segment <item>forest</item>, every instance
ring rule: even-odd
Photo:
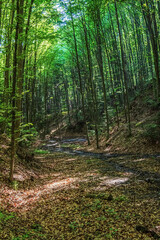
[[[16,240],[31,239],[96,239],[126,239],[160,239],[160,218],[159,209],[160,187],[160,0],[5,0],[1,0],[0,5],[0,239]]]

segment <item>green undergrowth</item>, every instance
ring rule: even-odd
[[[34,153],[39,154],[49,154],[50,152],[46,150],[39,149],[35,149]]]

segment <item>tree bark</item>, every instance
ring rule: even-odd
[[[84,32],[86,48],[87,50],[88,65],[89,73],[89,83],[91,91],[93,106],[93,116],[94,120],[95,130],[96,141],[97,149],[99,148],[99,142],[98,125],[98,113],[97,108],[96,95],[94,86],[93,77],[92,60],[90,48],[88,39],[87,30],[85,22],[85,18],[84,20],[82,16],[82,23]]]
[[[72,9],[71,2],[69,2],[70,4],[70,11],[72,23],[73,34],[75,47],[76,59],[78,73],[80,88],[81,97],[82,101],[82,108],[84,120],[85,121],[86,133],[87,137],[88,145],[90,145],[90,141],[88,131],[88,126],[86,116],[85,108],[84,93],[83,95],[82,81],[80,67],[79,58],[78,54],[77,41],[75,33],[74,21],[73,18]]]
[[[100,23],[101,22],[100,17],[100,10],[97,6],[95,10],[96,12],[96,18],[94,20],[96,28],[96,32],[97,38],[96,36],[97,48],[97,60],[99,68],[102,81],[103,92],[104,106],[105,115],[107,123],[107,140],[109,137],[109,120],[108,109],[107,100],[106,87],[104,75],[103,63],[102,52],[102,42],[101,38]]]
[[[12,118],[11,135],[11,156],[10,169],[10,173],[9,175],[10,181],[13,181],[13,177],[15,161],[15,154],[16,144],[15,133],[16,111],[16,91],[17,73],[17,51],[18,45],[19,27],[19,17],[18,19],[19,11],[19,0],[17,0],[17,20],[16,27],[15,42],[14,51],[13,68],[13,74],[12,91]]]
[[[125,65],[126,59],[125,61],[125,56],[123,46],[123,40],[120,28],[120,26],[118,14],[117,5],[116,0],[115,1],[115,6],[116,16],[116,20],[117,22],[119,35],[120,43],[121,54],[122,64],[124,79],[125,88],[126,92],[126,99],[127,109],[128,123],[128,127],[129,135],[131,135],[131,129],[130,114],[130,106],[129,101],[128,90],[127,75]]]

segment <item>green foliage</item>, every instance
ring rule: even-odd
[[[7,214],[0,212],[0,222],[3,222],[1,221],[5,222],[15,217],[13,213],[11,214]]]
[[[34,128],[32,123],[27,123],[29,124],[21,124],[20,128],[21,134],[20,139],[19,137],[18,142],[22,144],[23,145],[27,145],[27,146],[31,145],[31,144],[36,138],[38,134],[38,133],[35,128]]]
[[[75,231],[77,229],[78,225],[76,221],[73,221],[75,222],[71,222],[69,225],[69,228],[73,231]]]
[[[91,208],[93,211],[97,209],[97,210],[102,208],[102,204],[100,200],[99,199],[95,199],[95,201],[93,203]]]
[[[12,184],[14,190],[18,190],[18,182],[17,181],[13,181]]]
[[[157,101],[152,99],[148,99],[148,98],[147,96],[146,102],[147,106],[152,107],[150,108],[154,110],[158,109],[159,105]]]
[[[143,125],[144,121],[141,121],[139,122],[134,126],[138,127],[142,125]]]
[[[46,150],[39,149],[35,149],[34,153],[39,154],[49,154],[50,152]]]
[[[95,131],[93,130],[89,130],[89,137],[93,137],[95,133]]]
[[[8,108],[3,104],[1,104],[0,113],[0,132],[4,133],[3,132],[5,131],[8,135],[10,134],[11,124],[11,116],[10,118],[11,109],[9,106]]]
[[[110,208],[105,211],[108,213],[108,214],[114,216],[112,215],[117,215],[117,213],[114,209]],[[108,208],[108,207],[107,206],[107,208]]]
[[[144,131],[143,136],[147,138],[149,140],[153,142],[160,141],[160,128],[159,124],[153,123],[149,123],[151,124],[145,124],[144,127]]]
[[[124,195],[120,195],[122,196],[119,196],[113,200],[120,202],[127,201],[128,200],[126,196]]]

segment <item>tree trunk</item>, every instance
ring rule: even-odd
[[[103,92],[104,106],[105,115],[107,123],[107,140],[109,137],[109,119],[108,110],[107,101],[106,86],[105,82],[103,66],[102,49],[101,33],[100,28],[100,12],[99,8],[96,8],[96,19],[94,19],[96,27],[97,34],[95,35],[97,35],[96,39],[97,45],[97,60],[99,68],[102,81]]]
[[[16,27],[15,42],[14,51],[13,68],[13,74],[12,91],[12,118],[11,135],[11,156],[10,169],[10,173],[9,175],[10,181],[13,181],[13,177],[15,161],[15,151],[16,147],[15,130],[16,112],[16,91],[17,73],[17,48],[18,44],[19,30],[19,17],[18,19],[19,11],[19,0],[17,0],[17,20]]]
[[[126,68],[125,69],[126,62],[123,46],[123,40],[120,28],[120,25],[118,16],[117,5],[116,0],[115,1],[115,5],[116,17],[118,28],[120,42],[121,54],[122,64],[124,79],[125,88],[126,92],[126,99],[127,109],[128,123],[128,127],[129,135],[131,135],[131,129],[130,114],[130,106],[129,102],[128,89],[127,77]]]
[[[19,127],[21,123],[22,119],[21,117],[22,115],[22,100],[23,82],[23,42],[24,38],[23,33],[23,25],[24,19],[23,12],[24,4],[24,0],[19,0],[19,12],[18,16],[19,20],[19,30],[18,34],[17,51],[17,89],[16,94],[17,92],[16,105],[17,110],[16,125],[16,138],[17,140],[20,136],[20,131]]]
[[[91,91],[93,106],[93,116],[94,120],[95,130],[96,141],[97,149],[99,148],[99,143],[98,126],[98,114],[97,107],[96,96],[93,80],[93,75],[92,64],[92,60],[90,48],[88,39],[87,30],[85,22],[85,21],[82,17],[82,21],[85,38],[85,42],[87,51],[88,64],[89,72],[89,83]]]
[[[88,131],[88,126],[86,116],[85,108],[84,93],[83,95],[82,81],[80,67],[79,58],[78,54],[77,41],[75,33],[74,21],[73,18],[72,9],[71,2],[69,2],[70,4],[70,11],[72,23],[73,34],[75,47],[76,59],[78,73],[80,88],[81,97],[82,101],[82,108],[84,120],[85,121],[86,133],[87,137],[88,145],[90,145],[90,141]]]
[[[159,63],[159,53],[158,44],[157,33],[155,19],[152,19],[149,7],[148,2],[147,0],[145,1],[147,8],[148,9],[144,9],[144,4],[143,6],[144,1],[142,0],[141,1],[141,5],[143,14],[145,19],[146,25],[148,29],[150,36],[152,46],[152,50],[154,59],[154,64],[156,76],[157,94],[156,93],[157,99],[158,104],[160,101],[160,80]],[[154,30],[153,28],[152,21],[154,25]]]
[[[8,27],[8,32],[6,40],[6,54],[5,67],[6,69],[4,75],[4,101],[6,110],[5,111],[5,115],[4,113],[5,118],[8,118],[8,109],[9,99],[10,93],[9,95],[9,90],[10,82],[9,84],[10,78],[10,72],[11,62],[10,64],[11,58],[11,40],[12,40],[11,36],[13,29],[13,23],[15,10],[14,8],[14,4],[15,0],[12,0],[12,6],[10,12],[9,25],[11,25],[10,30]],[[5,127],[4,125],[4,131],[5,129],[6,125]]]

